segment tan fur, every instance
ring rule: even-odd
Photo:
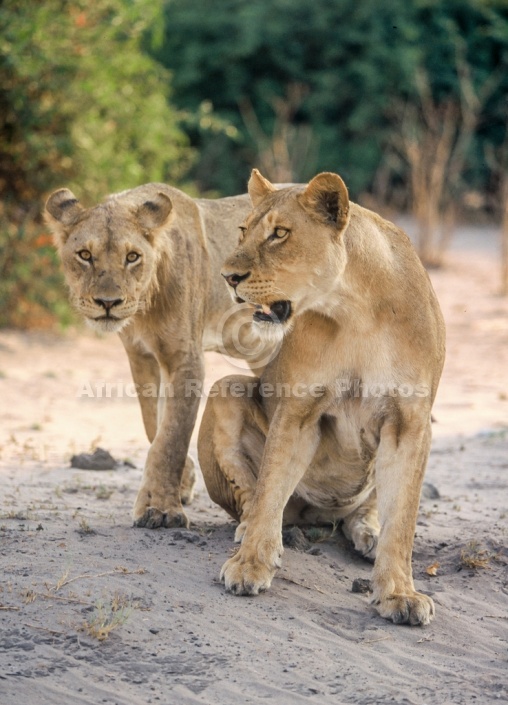
[[[235,289],[234,296],[260,307],[265,314],[275,302],[291,302],[291,316],[282,323],[254,320],[253,327],[261,331],[276,327],[285,333],[279,353],[258,378],[228,377],[217,383],[207,403],[198,440],[199,460],[211,498],[239,521],[236,539],[243,541],[237,553],[224,564],[221,575],[229,592],[254,595],[268,588],[282,557],[281,530],[283,523],[342,522],[344,532],[361,554],[374,560],[373,601],[381,615],[398,623],[427,624],[435,614],[432,599],[415,591],[412,578],[411,555],[422,480],[430,447],[430,414],[445,355],[444,323],[431,284],[406,235],[391,223],[349,201],[346,186],[336,174],[319,174],[307,187],[295,186],[278,191],[255,170],[248,185],[254,208],[245,223],[243,240],[224,264],[223,273]]]
[[[134,381],[138,385],[140,406],[147,435],[151,443],[143,478],[134,509],[134,525],[153,528],[188,524],[181,505],[192,500],[194,481],[193,463],[186,453],[196,418],[203,375],[203,348],[248,357],[253,349],[252,361],[270,347],[242,326],[241,336],[234,333],[246,317],[250,320],[252,308],[233,307],[220,275],[220,264],[237,243],[239,226],[251,206],[247,196],[212,200],[195,200],[164,184],[148,184],[106,198],[104,202],[92,208],[83,208],[68,189],[60,189],[51,195],[46,205],[46,218],[53,231],[73,303],[95,330],[119,332],[128,355]],[[152,389],[158,390],[161,382],[173,393],[158,400]],[[137,261],[128,262],[129,253],[139,254]]]

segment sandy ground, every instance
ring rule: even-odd
[[[253,599],[225,595],[217,575],[233,544],[234,524],[208,498],[200,479],[200,491],[188,513],[193,523],[189,531],[132,529],[130,515],[147,448],[136,399],[118,395],[130,381],[127,359],[117,338],[70,334],[59,338],[41,335],[0,332],[0,627],[0,704],[53,705],[113,703],[120,705],[154,703],[225,705],[243,703],[395,704],[434,705],[508,702],[508,302],[496,296],[498,270],[492,236],[464,231],[445,268],[431,274],[448,326],[448,358],[435,410],[434,439],[426,480],[439,490],[440,498],[422,498],[413,562],[416,587],[433,596],[438,615],[426,629],[395,626],[376,616],[366,595],[352,592],[352,580],[369,577],[372,567],[354,554],[340,534],[313,544],[309,551],[286,550],[283,565],[269,592]],[[71,470],[70,455],[100,445],[124,463],[110,472]],[[229,372],[228,362],[216,355],[207,356],[208,380]],[[90,398],[79,393],[104,381],[115,385],[111,397]],[[195,438],[190,452],[196,457]]]

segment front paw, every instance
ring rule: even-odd
[[[276,546],[263,550],[264,558],[260,558],[259,551],[249,550],[243,545],[234,556],[223,565],[220,576],[225,585],[227,591],[236,595],[256,595],[266,590],[270,587],[272,580],[277,568],[281,566],[282,545],[278,541]]]
[[[189,521],[184,512],[170,510],[162,511],[154,507],[148,507],[139,518],[134,517],[133,527],[154,529],[161,528],[174,528],[178,527],[189,528]]]
[[[373,603],[381,616],[392,621],[396,624],[408,624],[412,626],[423,626],[428,625],[435,615],[435,611],[434,604],[431,598],[426,595],[417,592],[413,592],[409,594],[392,594],[380,599],[374,599]]]
[[[184,512],[180,502],[173,500],[170,502],[161,497],[157,497],[152,493],[142,488],[139,492],[136,501],[133,513],[133,523],[134,527],[154,529],[160,528],[189,527],[189,522]]]

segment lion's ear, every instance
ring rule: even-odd
[[[57,244],[61,244],[66,240],[68,235],[67,228],[74,222],[78,215],[82,212],[83,208],[72,192],[66,188],[62,188],[52,193],[49,197],[46,203],[44,215],[46,221],[53,233]]]
[[[151,230],[159,227],[165,224],[171,212],[173,207],[171,199],[165,194],[161,192],[157,192],[154,196],[140,205],[137,209],[136,214],[140,224],[144,228]]]
[[[322,220],[340,230],[344,228],[347,222],[349,210],[349,198],[347,189],[341,177],[333,173],[325,172],[318,175],[311,180],[303,193],[299,196],[299,200],[302,206],[307,210],[311,211]]]
[[[248,192],[254,207],[255,207],[270,193],[277,189],[266,179],[265,179],[257,169],[253,169],[248,184]]]

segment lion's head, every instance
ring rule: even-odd
[[[162,185],[153,184],[109,197],[104,203],[89,209],[82,207],[71,191],[65,188],[55,191],[46,202],[45,218],[52,229],[74,305],[92,327],[102,332],[118,332],[137,313],[146,309],[157,285],[156,270],[160,255],[158,244],[160,231],[168,222],[171,216],[172,204]]]
[[[247,302],[256,306],[253,320],[270,335],[275,329],[286,330],[291,324],[292,318],[311,308],[328,309],[327,294],[337,287],[337,280],[344,270],[346,257],[343,235],[349,220],[349,199],[345,184],[338,175],[330,173],[319,174],[307,185],[277,189],[257,171],[253,170],[249,185],[249,192],[254,209],[241,228],[242,234],[237,248],[224,264],[222,274],[229,285],[233,299],[237,302]]]

